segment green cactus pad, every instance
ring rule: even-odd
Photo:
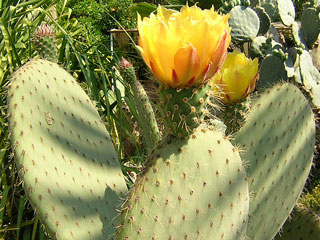
[[[277,4],[278,10],[282,23],[287,26],[291,26],[293,23],[295,19],[295,9],[292,0],[277,0]]]
[[[269,2],[264,2],[261,4],[261,8],[262,6],[270,18],[273,22],[276,21],[279,15],[277,7],[277,0]]]
[[[139,81],[135,81],[132,85],[132,89],[134,93],[134,98],[140,119],[140,121],[143,126],[143,127],[139,126],[142,131],[143,136],[145,144],[146,147],[148,151],[150,151],[159,143],[160,139],[160,134],[156,119],[154,113],[151,103],[148,96],[145,91],[145,90],[142,85]]]
[[[283,80],[287,80],[287,73],[284,61],[277,56],[271,54],[266,56],[264,60],[262,61],[260,69],[260,79],[257,85],[259,88],[263,88],[268,87]]]
[[[69,74],[54,63],[39,59],[33,60],[22,67],[13,75],[8,95],[8,107],[10,126],[12,133],[12,143],[19,172],[24,184],[26,195],[35,209],[50,235],[58,239],[95,240],[99,239],[104,240],[114,233],[115,218],[117,214],[116,208],[120,203],[119,199],[126,191],[126,186],[112,142],[96,110],[83,90]]]
[[[309,92],[312,99],[312,103],[318,108],[320,107],[320,74],[318,70],[314,67],[313,63],[312,58],[308,51],[304,50],[303,51],[299,58],[299,63],[301,74],[303,84],[306,90]]]
[[[260,23],[259,17],[258,16],[254,10],[249,7],[239,6],[237,6],[231,9],[230,13],[229,24],[231,28],[231,36],[233,40],[243,42],[252,41],[252,39],[256,37],[259,31]]]
[[[300,55],[299,62],[299,66],[300,66],[303,83],[306,88],[307,89],[311,89],[313,85],[317,84],[320,80],[320,75],[318,71],[314,66],[313,64],[312,57],[307,50],[303,50],[302,54]]]
[[[199,126],[204,118],[209,112],[207,108],[210,101],[210,97],[213,95],[210,84],[204,84],[206,85],[180,89],[175,88],[161,89],[159,91],[160,101],[159,110],[162,114],[163,121],[165,125],[167,133],[171,134],[178,137],[185,137],[191,134],[195,128]]]
[[[295,72],[293,60],[288,56],[289,57],[285,60],[284,65],[287,73],[287,77],[290,78],[294,77],[295,76]]]
[[[263,8],[259,7],[257,7],[253,9],[257,14],[260,20],[260,25],[258,33],[260,35],[264,35],[269,29],[271,24],[271,20],[270,18]]]
[[[277,236],[274,240],[320,240],[320,217],[315,213],[311,211],[307,208],[301,204],[298,204],[295,208],[292,217],[289,218],[285,224],[281,232]]]
[[[261,96],[253,106],[246,123],[242,129],[236,134],[234,143],[239,144],[244,150],[242,157],[243,161],[247,162],[248,167],[247,169],[249,185],[249,189],[252,194],[252,201],[250,201],[250,216],[247,234],[250,240],[269,240],[273,238],[279,230],[294,207],[298,198],[302,191],[312,164],[315,142],[315,121],[312,110],[308,102],[298,88],[290,84],[278,84],[263,94]]]
[[[302,31],[297,22],[293,22],[291,27],[293,39],[296,45],[298,46],[302,45],[303,46],[307,46],[307,43],[305,42],[304,35]]]
[[[313,8],[308,8],[304,10],[302,15],[301,18],[301,28],[305,38],[305,40],[310,48],[318,38],[320,31],[320,18],[317,9]]]
[[[155,152],[149,166],[131,191],[129,197],[122,210],[119,232],[116,236],[116,240],[175,239],[220,239],[226,240],[243,239],[246,229],[249,198],[246,177],[238,152],[221,132],[201,129],[198,128],[197,132],[187,140],[176,139],[173,143],[168,142],[166,146],[161,147]]]

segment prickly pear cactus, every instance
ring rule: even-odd
[[[280,18],[284,25],[289,26],[291,26],[293,23],[295,19],[295,9],[292,0],[277,0],[277,6]]]
[[[299,64],[302,82],[305,89],[310,95],[312,102],[316,108],[320,108],[320,94],[319,96],[320,90],[320,84],[319,86],[320,80],[320,74],[318,69],[313,65],[312,58],[308,51],[305,50],[304,49],[299,57]]]
[[[295,208],[291,217],[287,221],[284,226],[281,232],[277,236],[274,240],[320,240],[320,217],[315,213],[310,210],[301,204],[298,204]]]
[[[247,162],[248,167],[247,169],[249,185],[249,189],[252,194],[252,198],[250,204],[250,215],[247,233],[249,239],[256,240],[268,240],[273,238],[280,229],[283,224],[295,205],[298,198],[301,193],[307,178],[312,162],[315,143],[315,121],[312,110],[308,102],[296,86],[289,84],[278,84],[263,94],[253,106],[246,123],[240,131],[236,134],[234,143],[240,145],[244,150],[242,157],[243,161]]]
[[[118,233],[116,237],[117,240],[146,239],[222,239],[226,240],[243,239],[246,229],[249,198],[246,177],[238,152],[220,131],[203,130],[198,129],[188,140],[174,140],[156,150],[150,160],[150,164],[131,191],[121,213],[121,220]]]
[[[8,95],[8,108],[13,147],[17,165],[20,170],[20,175],[23,180],[26,195],[39,216],[47,231],[57,239],[107,239],[114,231],[115,219],[117,215],[115,208],[119,203],[119,197],[127,191],[126,186],[112,142],[98,114],[87,95],[70,75],[56,64],[40,59],[27,63],[13,75]]]

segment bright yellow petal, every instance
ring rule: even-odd
[[[219,84],[224,92],[224,102],[229,103],[235,102],[242,99],[254,90],[255,84],[259,75],[258,72],[258,59],[251,60],[245,57],[246,56],[242,53],[235,51],[235,52],[228,54],[227,58],[223,66],[218,75],[221,80],[219,82],[215,76],[212,81]]]
[[[226,31],[222,36],[219,43],[214,56],[211,57],[211,61],[210,62],[212,65],[209,73],[208,74],[208,78],[211,78],[219,69],[225,61],[227,56],[228,38],[228,34]]]
[[[198,70],[200,64],[200,60],[197,52],[195,48],[190,44],[188,44],[178,50],[174,57],[174,67],[173,72],[174,70],[176,74],[179,82],[173,82],[173,86],[177,86],[181,85],[190,86],[192,85],[194,81],[196,76],[195,74]]]

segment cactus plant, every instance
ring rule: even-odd
[[[259,7],[255,7],[254,10],[258,16],[260,21],[260,24],[258,34],[260,35],[264,35],[269,29],[271,24],[271,20],[270,18],[263,8]]]
[[[272,239],[277,233],[295,205],[302,191],[310,170],[312,162],[315,143],[315,121],[312,110],[309,104],[297,87],[289,84],[279,84],[262,94],[252,108],[245,124],[236,135],[234,142],[244,149],[242,159],[247,162],[248,167],[247,169],[249,185],[249,189],[253,194],[253,198],[250,204],[250,219],[247,234],[250,239]]]
[[[246,177],[238,151],[222,134],[223,133],[198,128],[196,132],[187,140],[170,140],[158,148],[150,158],[148,166],[129,195],[121,213],[121,221],[119,227],[119,232],[116,239],[182,239],[243,239],[246,229],[249,199]]]
[[[226,58],[230,37],[227,16],[220,17],[213,9],[203,11],[196,6],[183,8],[180,13],[160,7],[157,14],[143,20],[139,18],[140,39],[138,48],[145,61],[160,82],[158,106],[162,115],[162,119],[155,119],[152,107],[142,88],[135,79],[134,68],[126,66],[122,69],[122,77],[133,86],[136,98],[135,103],[145,128],[142,132],[149,150],[155,145],[160,135],[156,120],[165,121],[164,139],[147,157],[147,163],[128,195],[123,197],[126,187],[111,141],[89,99],[70,76],[55,64],[41,60],[34,60],[19,70],[13,77],[8,99],[13,146],[28,197],[36,210],[49,233],[59,239],[103,239],[114,238],[118,240],[141,239],[187,239],[270,240],[274,238],[292,211],[302,191],[312,164],[315,142],[315,121],[310,104],[297,87],[288,83],[277,83],[299,77],[302,81],[296,84],[302,88],[318,81],[310,72],[312,64],[303,49],[303,30],[297,25],[292,7],[284,8],[293,1],[262,1],[258,8],[271,19],[280,17],[285,25],[291,26],[291,41],[297,54],[290,53],[284,45],[262,36],[256,37],[259,31],[259,17],[249,6],[234,6],[230,13],[231,36],[240,49],[245,49],[243,43],[252,42],[250,52],[261,59],[261,87],[253,94],[254,84],[241,79],[241,88],[233,81],[223,82],[230,93],[241,96],[234,101],[226,102],[230,120],[223,118],[229,132],[236,133],[232,144],[225,132],[223,124],[210,115],[208,109],[216,100],[213,87],[209,81],[221,68]],[[250,67],[241,73],[237,68],[235,76],[247,75],[254,70]],[[120,202],[120,197],[126,198],[119,208],[119,217],[115,209]],[[213,26],[218,31],[208,35],[207,28]],[[189,31],[190,26],[195,30],[201,28],[199,36]],[[207,42],[214,43],[209,55]],[[239,106],[246,103],[240,114]],[[277,6],[268,11],[266,6]],[[175,39],[173,46],[168,43]],[[238,67],[239,61],[232,64]]]
[[[260,80],[257,85],[261,88],[269,87],[279,82],[287,79],[287,73],[284,62],[280,57],[270,54],[265,57],[262,62],[260,68]]]
[[[119,197],[126,193],[127,189],[112,142],[96,110],[85,93],[70,75],[56,64],[44,60],[36,59],[26,64],[13,75],[8,94],[8,107],[13,149],[26,194],[48,232],[57,239],[105,239],[114,233],[114,219],[117,215],[116,207],[120,202]]]
[[[283,23],[287,26],[291,26],[293,23],[295,19],[295,9],[292,0],[277,0],[277,6],[279,13],[281,19]]]

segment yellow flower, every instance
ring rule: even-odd
[[[245,97],[254,90],[255,84],[259,76],[258,69],[258,60],[256,57],[254,60],[248,59],[243,53],[235,52],[228,54],[227,58],[220,71],[213,77],[213,81],[218,89],[222,91],[223,97],[225,103],[231,103],[239,101]]]
[[[183,7],[180,12],[163,8],[160,5],[157,9],[157,14],[151,14],[149,18],[145,17],[142,21],[140,16],[138,16],[139,44],[138,48],[146,63],[159,81],[170,87],[189,87],[198,85],[207,81],[215,74],[222,65],[227,55],[227,48],[231,40],[228,22],[229,15],[222,16],[215,12],[213,8],[209,10],[202,10],[196,6],[191,7],[187,6]]]

